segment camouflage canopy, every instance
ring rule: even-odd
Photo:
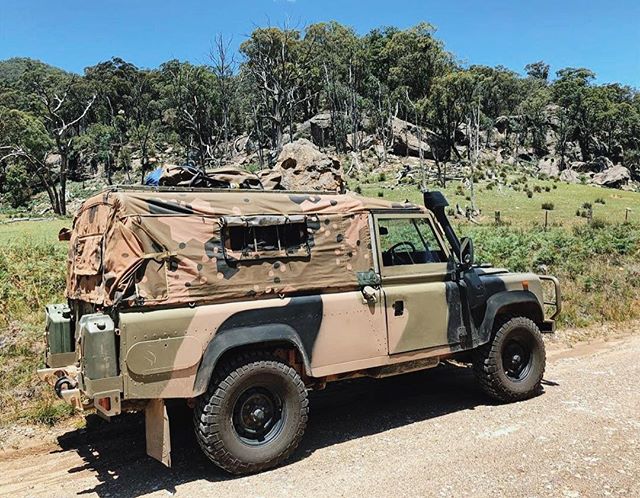
[[[375,281],[367,213],[372,210],[425,210],[411,203],[396,203],[349,194],[270,191],[174,189],[173,190],[143,189],[114,189],[103,192],[85,201],[74,220],[70,241],[66,294],[68,298],[105,306],[133,306],[207,302],[288,294],[299,291],[334,291],[354,288]]]

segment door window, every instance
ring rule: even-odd
[[[447,262],[447,257],[427,218],[383,218],[378,220],[378,227],[383,266],[395,266]]]

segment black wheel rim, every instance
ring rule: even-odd
[[[533,346],[531,338],[527,332],[523,330],[515,330],[506,340],[503,346],[501,356],[503,369],[506,376],[511,380],[517,382],[523,381],[529,375],[533,361]]]
[[[240,395],[234,405],[232,419],[234,428],[238,436],[244,443],[254,446],[260,446],[268,443],[277,437],[281,430],[284,422],[284,406],[280,397],[272,391],[264,387],[250,387]]]

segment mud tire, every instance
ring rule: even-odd
[[[541,382],[544,374],[546,363],[545,347],[541,333],[537,325],[530,319],[523,317],[505,317],[499,323],[490,342],[476,349],[473,356],[473,362],[474,372],[483,391],[491,397],[501,402],[514,402],[531,398],[541,393]],[[526,357],[526,364],[518,375],[518,368],[513,369],[509,358],[520,357],[519,353]],[[517,351],[511,356],[513,350]]]
[[[258,352],[231,358],[216,368],[207,392],[199,398],[194,411],[194,424],[197,441],[205,454],[214,464],[232,474],[250,474],[276,467],[285,461],[295,450],[304,434],[308,417],[308,402],[307,391],[299,374],[281,359],[270,354]],[[246,418],[244,407],[253,400],[246,401],[247,392],[258,399],[271,396],[279,408],[273,411],[280,413],[281,426],[272,428],[273,435],[264,434],[261,441],[247,438],[243,422]],[[273,407],[267,402],[267,413]]]

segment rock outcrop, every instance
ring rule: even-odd
[[[561,172],[559,178],[563,181],[570,183],[580,183],[580,177],[579,173],[575,171],[570,169],[566,169]]]
[[[339,161],[322,152],[311,142],[305,139],[300,139],[285,145],[277,159],[275,168],[261,176],[261,180],[268,180],[273,183],[275,177],[280,176],[279,184],[286,190],[305,190],[344,191],[343,172]]]
[[[546,175],[551,178],[556,178],[560,176],[559,159],[551,156],[547,156],[538,161],[538,168],[540,173]]]
[[[433,159],[430,146],[425,140],[425,138],[429,131],[424,129],[420,130],[418,126],[398,118],[393,118],[392,125],[393,142],[392,143],[392,151],[395,155],[402,156],[407,156],[419,157],[422,148],[423,157],[427,159]],[[421,131],[423,135],[421,141],[419,138]]]
[[[594,175],[592,181],[595,184],[607,187],[616,188],[620,188],[628,184],[631,179],[631,172],[625,167],[620,165],[616,165]]]

